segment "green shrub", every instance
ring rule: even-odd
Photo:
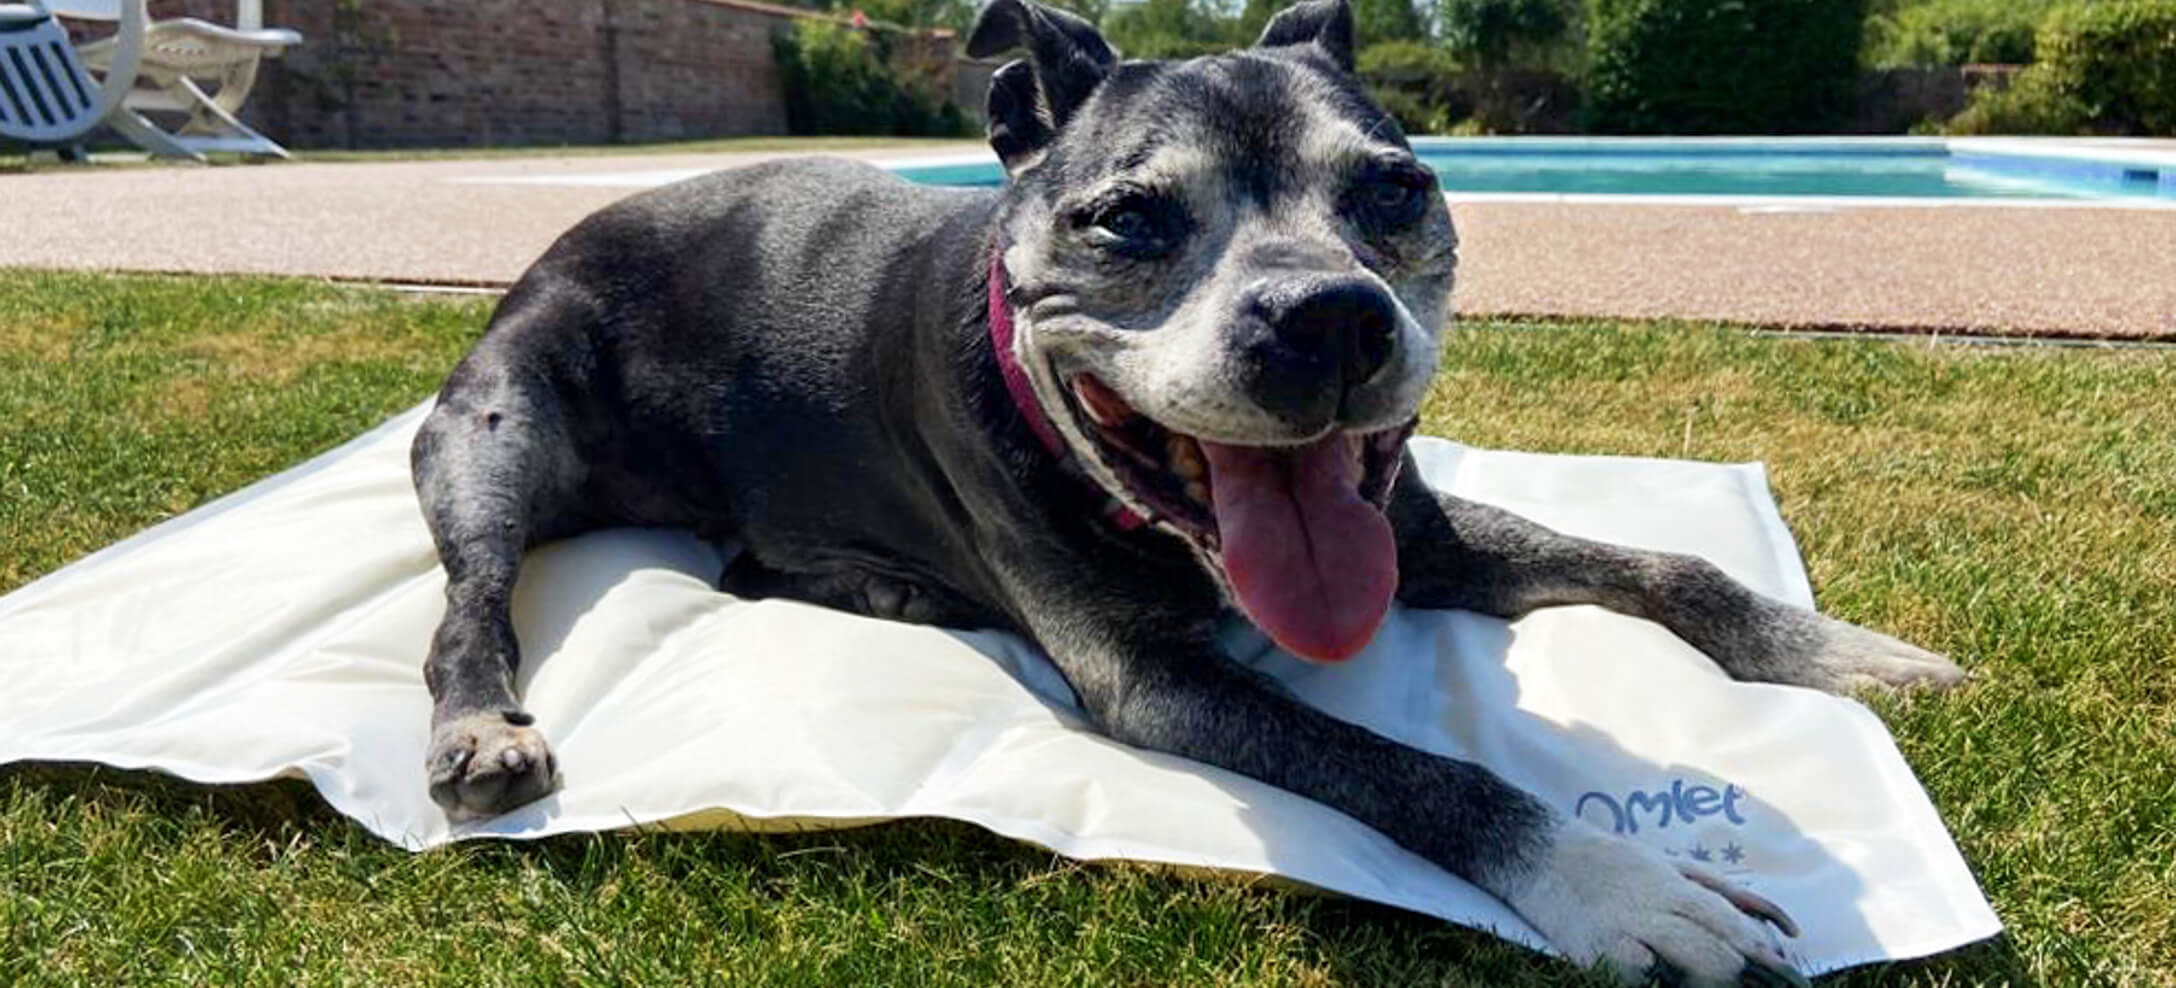
[[[1461,66],[1449,52],[1423,42],[1407,40],[1380,43],[1363,48],[1356,56],[1356,69],[1377,102],[1392,115],[1407,134],[1441,134],[1472,111],[1472,100],[1461,91]]]
[[[1796,133],[1828,131],[1840,124],[1853,105],[1866,0],[1589,0],[1589,89],[1584,110],[1587,129],[1605,133]]]
[[[1236,35],[1234,22],[1228,22],[1205,0],[1147,0],[1113,11],[1103,22],[1103,32],[1111,45],[1124,57],[1149,59],[1184,58],[1230,50],[1243,42]]]
[[[1412,0],[1351,0],[1354,19],[1355,43],[1361,47],[1384,42],[1425,40],[1427,35],[1426,24]]]
[[[2044,73],[2051,89],[2081,103],[2094,129],[2108,133],[2176,135],[2176,0],[2106,0],[2062,6],[2050,12],[2036,38],[2040,63],[2026,74]]]
[[[2025,134],[2076,134],[2086,129],[2090,116],[2084,105],[2049,86],[2045,78],[2029,68],[2007,87],[1988,85],[1974,91],[1968,106],[1949,121],[1943,130],[1952,135]]]
[[[782,70],[789,130],[796,134],[958,135],[970,132],[967,118],[949,99],[947,68],[914,48],[911,36],[899,45],[889,33],[857,29],[827,20],[798,20],[773,37],[774,54]]]
[[[2069,4],[2051,10],[2035,35],[2039,62],[2022,72],[2007,90],[1977,90],[1970,106],[1950,122],[1952,133],[2176,135],[2176,0],[2102,0]]]
[[[1565,36],[1575,16],[1563,0],[1438,0],[1437,13],[1445,46],[1488,66],[1503,64],[1517,49],[1550,47]]]
[[[1935,0],[1876,15],[1867,20],[1865,48],[1867,64],[1878,67],[1958,65],[1972,63],[2024,64],[2033,61],[2036,26],[2051,5],[2050,0]]]

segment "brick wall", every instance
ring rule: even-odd
[[[823,15],[749,0],[264,0],[265,24],[299,30],[306,42],[266,65],[244,115],[275,139],[292,147],[397,148],[631,142],[785,133],[786,127],[782,86],[770,39],[794,19]],[[155,16],[192,16],[233,24],[233,0],[152,0]],[[952,44],[948,35],[928,39],[949,60]]]

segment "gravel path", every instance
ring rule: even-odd
[[[1458,305],[1467,314],[1720,319],[1773,326],[2176,339],[2176,210],[1957,206],[1806,208],[1590,203],[1453,201],[1464,242]],[[504,285],[575,220],[665,174],[732,166],[779,154],[611,156],[202,168],[174,167],[61,170],[0,176],[0,266],[281,274],[427,283]],[[854,157],[896,160],[958,154],[952,151],[849,152]]]

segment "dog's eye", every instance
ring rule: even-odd
[[[1394,182],[1374,182],[1369,192],[1371,204],[1376,209],[1387,212],[1401,212],[1417,197],[1417,191],[1409,186]]]
[[[1137,241],[1149,239],[1155,232],[1154,222],[1144,210],[1131,206],[1119,206],[1108,210],[1098,216],[1094,222],[1097,227],[1122,240]]]
[[[1075,213],[1074,222],[1089,244],[1120,255],[1141,258],[1157,256],[1173,250],[1186,228],[1186,217],[1178,205],[1164,198],[1137,192],[1129,192]]]
[[[1402,226],[1417,220],[1424,212],[1427,196],[1434,186],[1433,176],[1424,169],[1392,166],[1369,171],[1358,184],[1350,201],[1366,219],[1376,224],[1388,226]]]

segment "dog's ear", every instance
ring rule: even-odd
[[[1310,44],[1316,44],[1345,72],[1354,70],[1354,36],[1353,17],[1348,0],[1304,0],[1281,11],[1270,20],[1256,44],[1257,48]]]
[[[982,11],[967,41],[967,55],[982,58],[1024,48],[1029,58],[1008,63],[993,76],[986,108],[990,143],[1009,171],[1017,171],[1042,150],[1109,72],[1117,58],[1093,25],[1077,15],[1028,0],[993,0]]]

